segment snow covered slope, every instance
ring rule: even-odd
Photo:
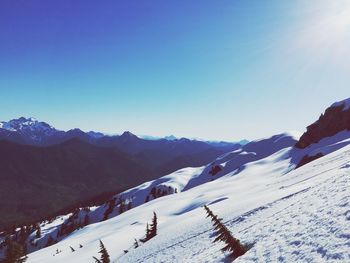
[[[111,199],[99,206],[80,208],[67,215],[55,218],[39,223],[30,230],[26,229],[26,233],[31,232],[26,241],[27,252],[32,252],[64,239],[74,231],[89,224],[100,222],[119,215],[126,211],[158,198],[188,190],[196,186],[215,180],[229,173],[239,174],[245,168],[246,164],[263,158],[269,155],[287,147],[293,146],[296,142],[296,138],[288,134],[279,134],[272,137],[251,142],[240,149],[223,155],[206,166],[195,168],[185,168],[155,180],[145,183],[116,195]],[[42,233],[38,238],[36,235],[36,230],[39,225]],[[283,158],[290,158],[287,154]],[[22,236],[18,232],[16,236]]]
[[[167,182],[172,183],[175,188],[183,188],[185,191],[152,200],[105,221],[89,225],[74,232],[57,244],[29,254],[28,262],[94,262],[91,256],[97,256],[99,238],[103,241],[111,256],[112,262],[227,262],[227,258],[220,250],[222,243],[211,244],[214,238],[211,223],[206,217],[202,206],[206,204],[221,217],[233,234],[243,242],[254,246],[245,254],[234,262],[333,262],[349,262],[350,230],[350,146],[346,146],[330,154],[295,170],[292,161],[292,147],[284,148],[262,159],[244,164],[244,169],[229,171],[216,179],[185,190],[185,186],[190,178],[197,177],[205,168],[196,169],[168,177]],[[146,225],[151,219],[154,210],[158,216],[158,235],[134,250],[133,246],[134,238],[139,239],[144,236]],[[71,253],[70,245],[76,251]],[[56,254],[57,249],[62,252]],[[148,190],[149,185],[144,185]],[[124,250],[129,250],[125,255]]]

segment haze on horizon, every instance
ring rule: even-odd
[[[232,141],[245,138],[250,140],[290,130],[304,131],[305,127],[313,122],[332,103],[349,97],[350,69],[350,2],[346,0],[281,1],[277,0],[260,1],[256,0],[190,1],[181,0],[173,1],[105,1],[101,3],[80,0],[55,2],[42,0],[22,1],[3,0],[0,4],[0,76],[1,120],[7,120],[23,116],[31,116],[49,123],[59,129],[79,128],[110,133],[121,133],[127,130],[137,134],[160,136],[170,135]]]

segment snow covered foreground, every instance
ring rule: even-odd
[[[214,181],[202,184],[183,192],[156,199],[103,222],[92,224],[75,232],[57,244],[29,254],[28,262],[94,262],[91,256],[98,256],[98,239],[104,242],[113,262],[228,262],[228,258],[219,250],[224,246],[219,243],[213,244],[213,230],[210,220],[206,218],[202,206],[206,204],[221,217],[232,233],[244,243],[253,244],[253,248],[234,262],[350,262],[350,145],[295,170],[290,169],[291,160],[285,157],[291,149],[286,148],[264,159],[246,164],[240,173],[233,171]],[[133,248],[134,237],[138,239],[144,236],[146,225],[151,219],[154,210],[158,216],[158,235],[136,249]],[[203,168],[193,169],[191,171],[196,177]],[[70,245],[76,251],[71,253]],[[57,249],[63,252],[55,255]],[[124,254],[124,250],[130,251]],[[80,243],[83,247],[79,248]]]

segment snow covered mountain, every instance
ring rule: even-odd
[[[46,123],[30,118],[21,118],[1,123],[0,134],[0,171],[0,193],[7,197],[0,200],[0,214],[4,214],[0,219],[0,230],[15,224],[25,224],[50,216],[79,203],[91,202],[135,186],[143,182],[154,179],[188,166],[201,166],[228,151],[239,148],[240,144],[229,143],[215,144],[199,141],[195,141],[183,138],[170,141],[165,139],[155,140],[144,140],[129,132],[125,132],[119,136],[109,136],[96,132],[85,132],[79,129],[72,129],[66,132],[58,130]]]
[[[120,135],[109,136],[102,133],[92,131],[85,132],[77,128],[66,131],[59,130],[44,122],[39,121],[33,118],[26,118],[22,117],[6,122],[0,122],[0,140],[10,141],[21,144],[44,147],[60,144],[64,142],[76,138],[99,147],[112,148],[125,153],[129,155],[141,164],[153,170],[158,174],[163,175],[188,166],[200,166],[208,162],[214,158],[230,150],[238,149],[243,144],[231,142],[215,142],[192,140],[185,138],[178,139],[174,137],[170,138],[150,139],[144,139],[139,137],[128,131]]]
[[[87,134],[78,129],[71,130],[67,132],[62,131],[58,130],[45,122],[39,121],[34,118],[30,118],[20,117],[20,118],[11,120],[7,122],[4,121],[0,122],[0,139],[4,139],[18,143],[39,146],[46,146],[56,144],[63,142],[72,138],[78,137],[83,135],[87,137],[91,136]]]
[[[350,258],[348,248],[350,225],[349,204],[350,146],[347,146],[323,158],[297,169],[290,166],[292,160],[286,157],[292,148],[287,147],[263,159],[245,164],[245,168],[237,174],[234,170],[216,179],[186,190],[186,186],[191,180],[202,174],[205,168],[186,169],[158,180],[157,185],[166,189],[170,187],[177,189],[177,193],[152,200],[117,216],[118,207],[111,213],[112,219],[91,224],[73,233],[56,244],[30,254],[27,262],[93,262],[92,257],[98,254],[98,240],[102,239],[111,256],[112,262],[225,262],[229,260],[221,251],[221,244],[212,244],[214,231],[209,220],[205,216],[202,206],[206,204],[220,216],[236,237],[246,244],[251,244],[252,248],[235,262],[304,262],[329,262],[336,261],[347,262]],[[158,236],[136,248],[133,247],[134,238],[139,239],[144,236],[146,224],[150,219],[153,211],[158,212]],[[42,233],[52,233],[59,222],[68,219],[69,215],[42,225]],[[143,191],[156,183],[151,181],[125,193],[140,197]],[[91,215],[102,215],[100,208],[91,208]],[[71,251],[70,245],[76,250]]]
[[[301,136],[286,133],[251,142],[237,149],[222,155],[206,165],[198,168],[185,168],[155,180],[144,183],[115,196],[110,200],[100,206],[82,208],[65,215],[40,223],[41,236],[37,236],[35,227],[26,238],[29,253],[28,262],[94,262],[92,257],[98,255],[99,240],[103,241],[113,262],[229,262],[227,255],[221,252],[222,243],[213,243],[215,232],[210,221],[206,216],[203,205],[209,206],[223,221],[236,238],[251,248],[234,262],[350,262],[349,246],[350,238],[350,188],[350,134],[347,122],[348,100],[333,105]],[[153,212],[158,214],[158,235],[145,243],[134,246],[135,241],[143,238],[145,234],[146,224],[150,222]],[[324,131],[327,123],[338,128],[318,135],[318,130]],[[21,235],[18,229],[15,235]]]
[[[34,144],[44,144],[48,142],[53,137],[62,136],[62,133],[51,126],[45,122],[41,122],[33,118],[29,118],[19,117],[21,118],[11,120],[7,122],[0,122],[0,138],[15,141],[21,143],[28,143],[32,142]]]
[[[39,132],[41,131],[46,133],[47,134],[51,134],[56,131],[53,127],[44,122],[40,122],[37,120],[33,118],[28,118],[20,117],[19,119],[15,119],[11,120],[8,122],[0,122],[0,128],[5,129],[11,131],[23,132],[24,133],[30,131],[35,132]]]
[[[214,147],[228,148],[238,144],[246,144],[247,140],[243,140],[240,142],[215,142],[200,140],[181,138],[177,138],[173,135],[167,136],[163,138],[151,136],[137,136],[126,130],[122,135],[106,135],[102,133],[93,131],[85,132],[77,128],[66,131],[59,130],[45,122],[36,119],[31,117],[30,118],[20,117],[20,118],[7,121],[0,121],[0,139],[9,140],[18,143],[39,146],[47,146],[64,142],[73,138],[77,138],[93,144],[107,146],[111,144],[114,146],[118,146],[129,143],[138,144],[138,150],[143,150],[154,147],[155,145],[164,144],[175,145],[184,141],[205,143]],[[125,152],[135,151],[126,147]]]

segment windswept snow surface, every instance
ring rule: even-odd
[[[103,222],[93,224],[77,231],[57,244],[29,254],[28,263],[45,262],[94,262],[91,256],[98,256],[99,238],[103,241],[113,262],[228,262],[228,258],[220,250],[223,246],[222,242],[213,244],[214,233],[210,220],[206,218],[202,206],[206,204],[221,217],[232,233],[244,243],[253,245],[249,251],[234,262],[350,262],[350,145],[295,170],[291,170],[289,155],[291,148],[285,148],[263,159],[245,164],[240,173],[230,172],[216,180],[199,185],[186,191],[156,199]],[[134,238],[138,239],[144,236],[146,225],[151,219],[154,210],[158,216],[158,235],[134,250]],[[74,247],[76,252],[71,252],[70,246]],[[56,249],[63,252],[55,255]],[[79,249],[79,244],[84,246]],[[125,255],[124,250],[129,250]]]

